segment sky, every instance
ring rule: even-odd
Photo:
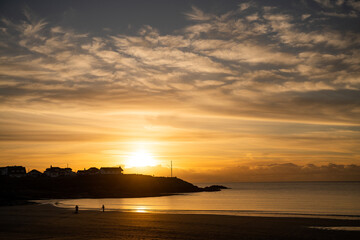
[[[175,176],[195,182],[278,181],[313,181],[360,180],[360,2],[352,0],[250,1],[191,0],[177,1],[111,1],[89,0],[65,1],[42,0],[24,1],[0,1],[0,166],[21,165],[29,169],[43,170],[50,166],[70,167],[74,170],[92,167],[122,166],[126,173],[142,173],[169,177],[171,161]]]

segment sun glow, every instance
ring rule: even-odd
[[[125,166],[126,168],[137,167],[153,166],[157,165],[157,161],[154,158],[152,154],[143,149],[141,149],[131,153],[126,160]]]

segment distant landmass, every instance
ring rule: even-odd
[[[49,199],[84,198],[112,198],[135,197],[142,197],[159,196],[183,193],[210,191],[218,191],[225,187],[217,185],[201,188],[183,180],[175,177],[156,177],[147,175],[127,174],[100,174],[96,175],[82,175],[54,177],[45,176],[35,177],[12,177],[0,176],[0,205],[16,204],[28,201],[28,200]]]

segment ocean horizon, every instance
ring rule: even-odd
[[[304,217],[338,218],[353,219],[360,219],[360,182],[258,182],[242,183],[220,183],[230,188],[217,192],[203,192],[180,194],[157,197],[133,198],[65,199],[37,200],[36,202],[44,204],[52,204],[61,208],[73,209],[77,204],[81,210],[100,210],[103,204],[107,211],[123,211],[149,213],[199,214],[233,215],[242,216],[281,216]],[[214,184],[216,183],[199,183],[198,186],[202,187]]]

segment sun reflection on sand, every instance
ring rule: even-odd
[[[144,206],[136,206],[133,210],[134,212],[143,213],[147,213],[148,212],[146,207]]]

